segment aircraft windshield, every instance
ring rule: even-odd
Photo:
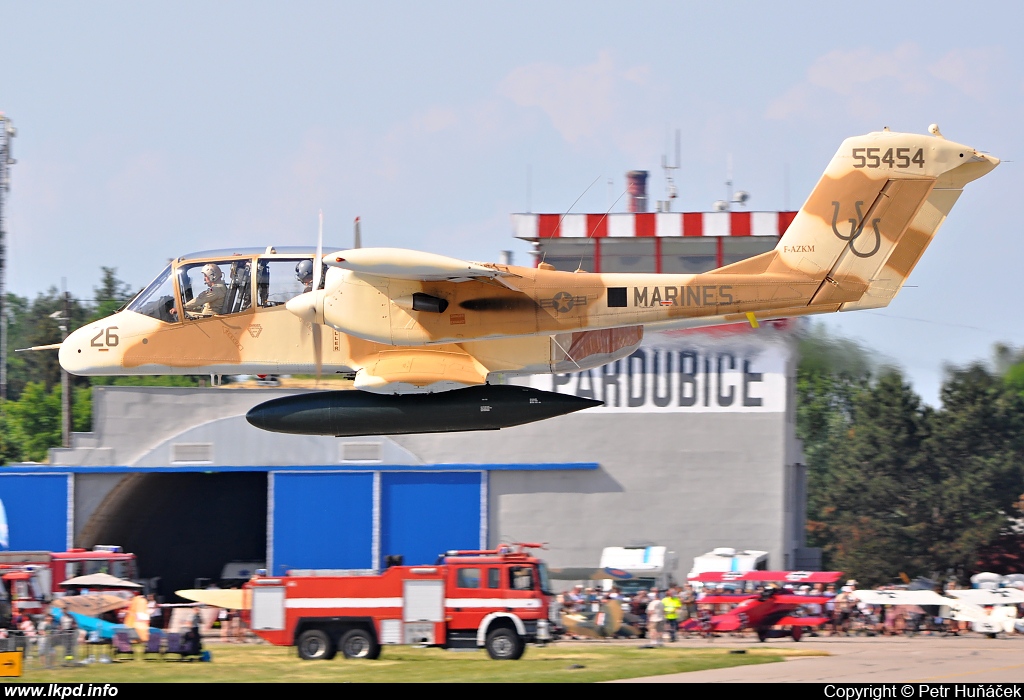
[[[127,309],[168,323],[178,321],[172,311],[174,307],[174,291],[170,265],[168,265],[153,282],[149,285],[128,305]]]
[[[281,305],[301,293],[311,291],[313,279],[313,261],[311,257],[290,259],[266,259],[259,261],[257,284],[257,304],[262,307],[271,307]],[[321,274],[321,289],[323,277]]]
[[[247,258],[237,258],[232,260],[194,263],[180,266],[178,274],[180,287],[183,297],[182,307],[188,319],[237,313],[248,309],[251,305],[251,260]]]

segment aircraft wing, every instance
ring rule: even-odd
[[[736,604],[756,597],[758,596],[746,595],[708,595],[699,598],[696,602],[699,604]]]
[[[927,590],[856,590],[852,595],[859,600],[870,605],[925,605],[932,606],[951,605],[954,601],[933,591]]]
[[[968,589],[947,591],[947,596],[976,605],[1002,605],[1019,604],[1024,602],[1024,591],[1013,588],[1002,588],[998,589]]]
[[[360,274],[409,280],[428,281],[448,281],[457,282],[475,279],[510,277],[514,276],[494,265],[466,261],[438,254],[395,248],[364,248],[339,251],[324,256],[324,264],[344,269]]]
[[[818,596],[791,594],[778,594],[771,599],[778,603],[801,606],[802,605],[820,605],[826,603],[833,599],[826,596]]]
[[[834,583],[842,577],[842,572],[781,571],[751,571],[747,572],[704,572],[688,579],[692,581],[707,582],[734,582],[738,581],[804,583]]]
[[[821,616],[809,616],[805,617],[793,616],[785,616],[774,622],[775,625],[784,626],[816,627],[830,622],[830,618]]]

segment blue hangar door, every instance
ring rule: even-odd
[[[66,474],[0,474],[0,550],[22,551],[27,550],[52,551],[65,551],[70,545],[68,524],[71,517],[70,500],[70,476]]]
[[[379,565],[382,569],[386,555],[403,555],[405,564],[433,563],[439,554],[451,549],[482,549],[486,544],[484,527],[486,503],[482,497],[484,473],[479,472],[400,473],[381,473],[380,505],[381,543]]]
[[[290,569],[372,569],[373,553],[373,515],[374,473],[298,473],[276,472],[271,474],[272,499],[268,499],[272,524],[268,529],[271,538],[268,548],[268,573],[279,575]]]
[[[486,544],[486,509],[483,472],[306,472],[302,473],[274,472],[271,476],[271,486],[268,564],[275,576],[291,569],[362,569],[383,568],[384,557],[391,554],[401,554],[406,564],[433,563],[439,554],[450,549],[479,549]]]

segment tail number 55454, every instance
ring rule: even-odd
[[[881,148],[853,148],[852,153],[855,168],[878,168],[884,165],[890,168],[909,168],[912,164],[916,164],[918,168],[922,168],[925,162],[923,153],[923,149],[919,149],[911,156],[912,148],[889,148],[883,154]]]

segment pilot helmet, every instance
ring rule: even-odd
[[[222,282],[223,276],[221,269],[216,265],[212,263],[208,263],[202,267],[202,274],[214,283]]]
[[[308,283],[312,280],[313,272],[313,264],[311,260],[300,260],[296,266],[295,270],[297,279],[304,284]]]

